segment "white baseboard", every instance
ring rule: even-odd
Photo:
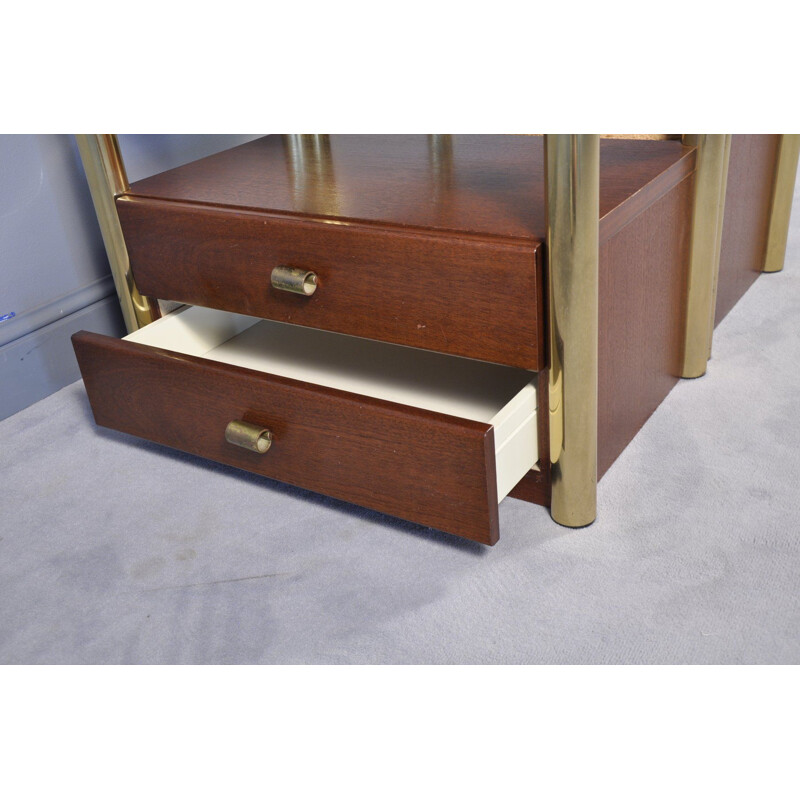
[[[21,312],[17,309],[7,308],[0,308],[0,317],[13,312],[15,316],[0,322],[0,348],[57,321],[112,295],[116,295],[112,276],[109,274],[101,278],[33,309]]]
[[[80,378],[70,338],[73,333],[83,329],[115,336],[125,335],[125,329],[116,295],[112,294],[17,338],[0,347],[0,419],[6,418]],[[52,314],[55,304],[48,304],[49,308]],[[30,322],[25,314],[23,321]]]

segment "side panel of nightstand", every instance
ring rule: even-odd
[[[672,187],[623,227],[606,226],[615,232],[600,245],[598,431],[598,478],[605,472],[679,380],[682,346],[691,210],[694,178],[691,174]],[[544,505],[549,504],[549,456],[542,445],[548,442],[546,376],[539,386],[540,471],[529,473],[511,493],[513,497]]]
[[[600,245],[600,267],[598,426],[598,477],[603,475],[679,380],[681,363],[692,200],[694,179],[691,175],[642,213],[635,221]]]
[[[721,321],[750,287],[763,269],[774,179],[780,135],[734,135],[732,139],[723,225],[718,288],[715,318],[715,325]]]

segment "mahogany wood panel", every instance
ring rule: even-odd
[[[750,287],[762,270],[766,251],[766,242],[779,139],[778,135],[734,135],[732,139],[724,216],[715,325],[721,321]]]
[[[602,476],[678,381],[681,367],[693,184],[694,179],[691,175],[600,247],[598,390],[598,477]]]
[[[535,370],[543,365],[539,244],[516,243],[474,236],[432,235],[426,232],[379,230],[369,226],[320,224],[304,219],[288,219],[261,212],[229,210],[123,196],[117,203],[137,284],[144,294],[213,308]],[[270,280],[272,268],[285,265],[311,270],[318,275],[318,288],[312,297],[299,296],[272,288]]]
[[[81,332],[73,336],[74,347],[97,424],[435,528],[492,545],[499,539],[493,427],[488,425],[426,411],[95,334]],[[227,443],[223,434],[228,423],[236,418],[270,428],[275,440],[267,454],[259,455]]]
[[[330,135],[319,150],[299,158],[284,136],[269,136],[132,184],[131,195],[322,219],[458,233],[473,233],[516,239],[544,241],[545,231],[543,141],[541,137],[498,135],[456,135],[448,138],[444,147],[436,148],[430,136]],[[601,145],[600,215],[605,217],[629,200],[635,201],[628,212],[635,217],[637,203],[648,199],[637,195],[653,181],[671,180],[674,185],[694,167],[694,150],[674,141],[634,141],[602,140]]]

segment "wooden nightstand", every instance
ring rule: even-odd
[[[602,475],[683,373],[699,247],[698,191],[713,184],[721,201],[729,153],[732,149],[727,209],[738,221],[729,237],[740,237],[743,223],[761,237],[761,263],[747,265],[747,278],[763,265],[782,137],[722,137],[716,182],[696,179],[700,163],[714,151],[675,140],[604,140],[599,143],[599,189],[586,214],[580,182],[554,182],[550,162],[550,226],[558,205],[574,209],[575,235],[564,244],[550,238],[552,256],[592,237],[596,296],[587,300],[587,317],[569,323],[595,330],[583,376],[559,323],[580,311],[578,296],[588,285],[568,286],[547,262],[548,221],[545,138],[521,136],[270,136],[113,191],[118,216],[140,308],[156,309],[147,296],[187,305],[120,340],[83,332],[73,338],[96,423],[491,545],[499,539],[497,505],[507,494],[549,505],[554,452],[581,448],[570,432],[571,393],[595,391],[597,472]],[[731,306],[750,283],[724,260],[719,270],[720,296]],[[720,201],[713,207],[715,252],[731,250]],[[713,306],[705,310],[709,344]],[[593,345],[597,377],[590,374]]]

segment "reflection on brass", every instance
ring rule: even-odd
[[[695,146],[697,151],[692,219],[682,364],[681,375],[685,378],[694,378],[705,374],[710,353],[719,269],[719,264],[730,141],[730,136],[721,134],[688,134],[683,137],[684,144]]]
[[[108,257],[125,324],[129,334],[160,317],[157,302],[141,295],[133,280],[128,254],[115,204],[115,198],[129,189],[128,183],[116,136],[112,135],[76,135],[76,138]]]
[[[545,135],[545,170],[547,210],[547,253],[549,296],[550,384],[550,434],[552,495],[551,514],[555,521],[568,527],[581,527],[593,522],[596,515],[597,458],[597,398],[599,255],[599,135]]]
[[[601,138],[631,140],[655,140],[659,141],[680,140],[682,135],[678,134],[601,134]]]
[[[271,283],[274,288],[284,291],[306,296],[310,296],[314,294],[318,286],[316,274],[311,271],[284,266],[280,266],[273,269],[271,276]]]
[[[665,141],[676,140],[681,140],[682,134],[600,134],[601,139],[641,140]],[[544,134],[522,134],[528,136],[544,136]]]
[[[449,134],[429,134],[428,139],[429,153],[433,191],[432,202],[437,203],[444,199],[452,187],[454,175],[453,162],[453,136]]]
[[[287,167],[294,204],[298,210],[310,214],[336,217],[341,216],[339,198],[336,188],[330,136],[326,134],[314,134],[292,135],[283,135]]]
[[[765,259],[763,272],[776,272],[781,270],[784,264],[794,189],[800,150],[800,134],[785,134],[780,136],[780,141],[774,181]]]
[[[268,429],[242,421],[237,420],[229,422],[225,431],[225,438],[229,443],[259,454],[264,454],[270,449],[272,442],[272,434]]]

